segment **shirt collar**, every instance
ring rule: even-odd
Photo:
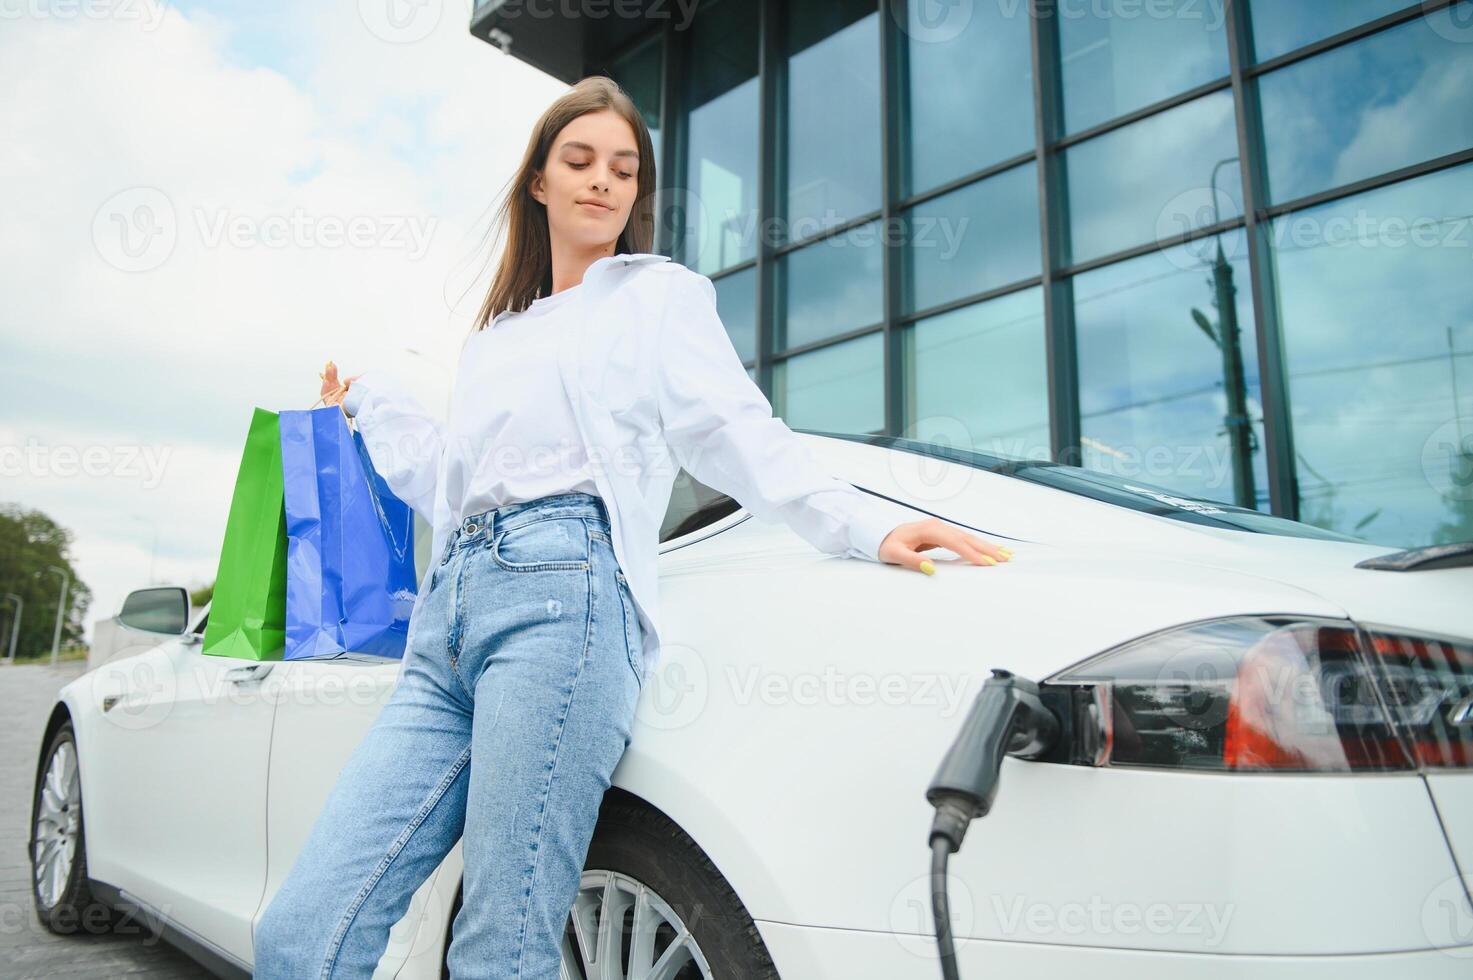
[[[632,253],[621,253],[599,258],[588,267],[582,280],[583,292],[588,294],[591,286],[595,285],[605,271],[616,268],[669,261],[669,257],[658,253],[636,252]],[[510,314],[510,309],[496,315],[488,326],[492,326],[502,318]]]

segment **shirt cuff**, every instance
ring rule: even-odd
[[[850,538],[851,546],[858,556],[879,563],[884,563],[879,556],[880,546],[889,533],[901,524],[914,519],[899,506],[855,488],[855,512],[850,522]]]
[[[352,417],[356,416],[363,400],[368,392],[361,380],[354,380],[349,386],[342,402],[343,409],[348,416]]]

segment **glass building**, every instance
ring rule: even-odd
[[[1473,0],[785,0],[705,0],[697,6],[636,0],[478,0],[471,33],[568,82],[591,73],[613,76],[639,104],[659,151],[658,250],[713,278],[732,342],[780,415],[795,429],[900,435],[993,454],[1066,462],[1404,547],[1473,538]]]

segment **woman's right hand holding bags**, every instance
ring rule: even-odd
[[[318,375],[322,380],[320,396],[325,405],[342,405],[348,390],[354,380],[361,377],[361,373],[339,383],[337,368],[334,361],[330,360],[326,362],[325,371]]]

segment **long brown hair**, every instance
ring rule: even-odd
[[[497,210],[494,227],[503,229],[505,245],[496,273],[474,323],[473,332],[484,329],[492,318],[506,310],[521,312],[540,295],[547,295],[552,289],[551,244],[545,206],[530,195],[530,185],[537,172],[545,168],[554,138],[571,120],[590,112],[612,108],[628,121],[635,135],[639,157],[636,200],[628,221],[617,242],[614,254],[651,251],[654,233],[655,156],[649,131],[637,107],[617,83],[605,76],[587,76],[549,106],[534,126],[522,161]]]

